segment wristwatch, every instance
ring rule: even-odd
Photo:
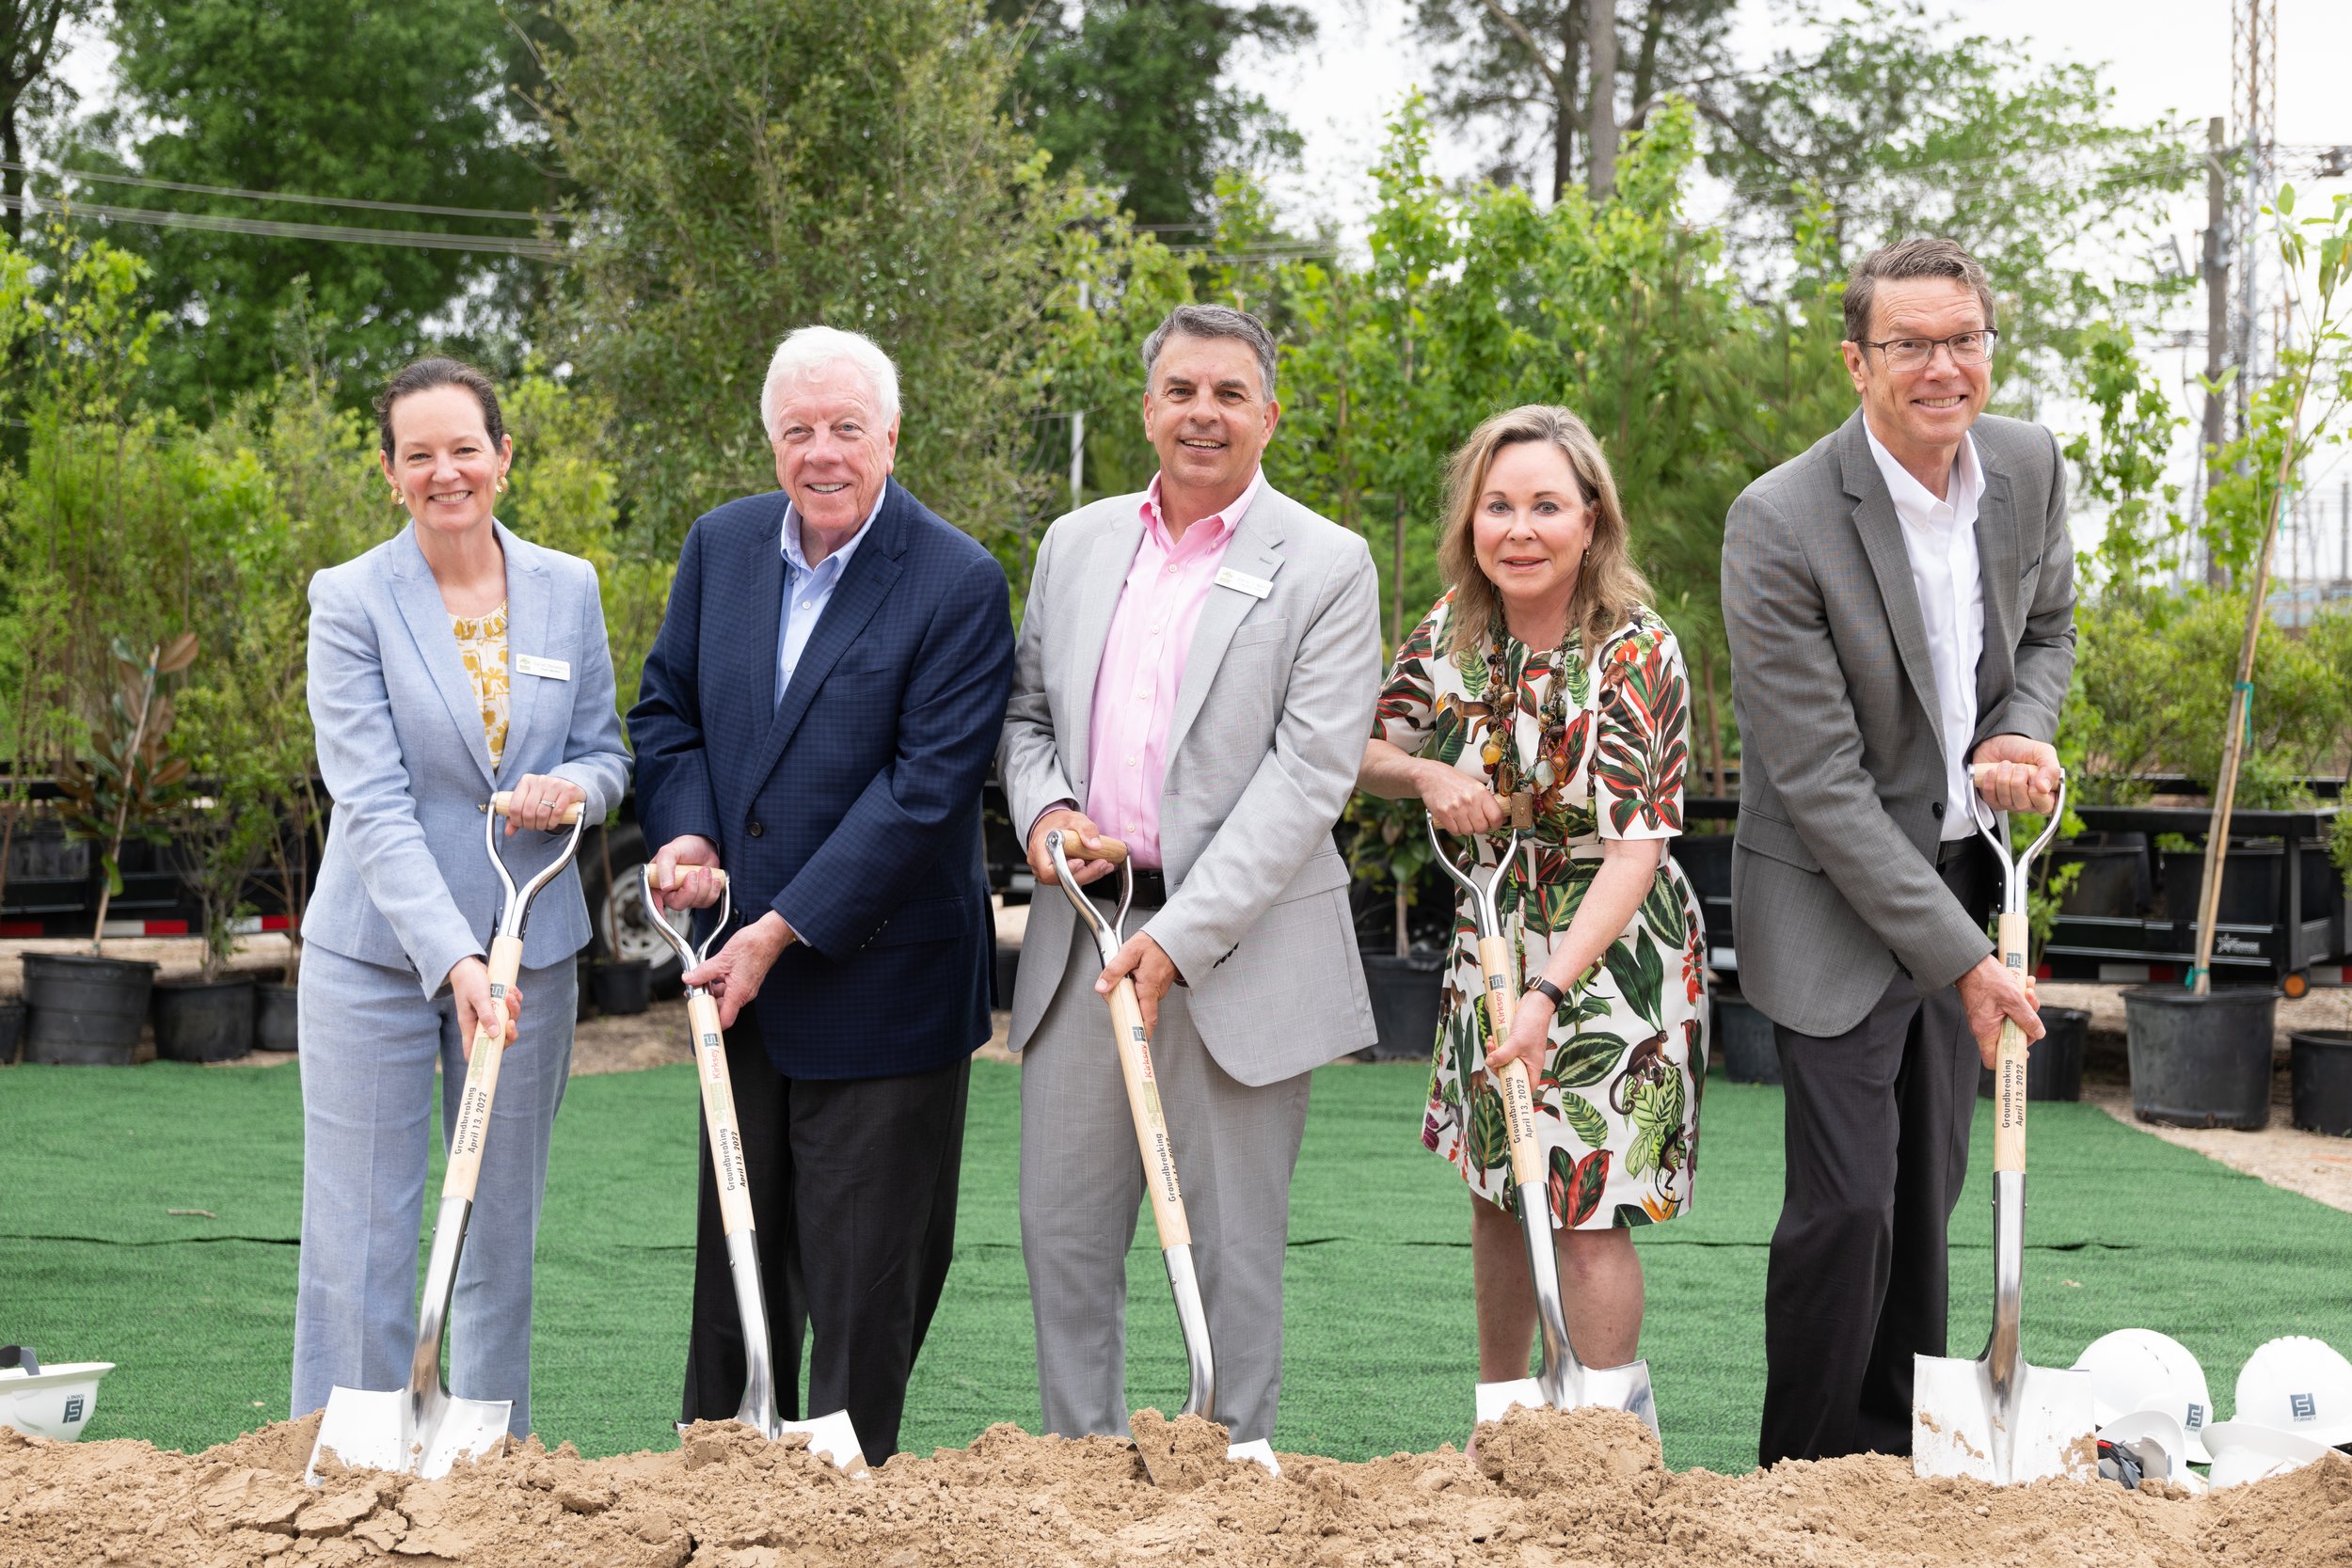
[[[1566,994],[1557,986],[1545,977],[1539,974],[1529,982],[1527,990],[1542,992],[1549,999],[1555,1010],[1565,1006],[1567,1000]]]

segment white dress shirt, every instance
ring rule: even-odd
[[[1864,419],[1868,446],[1888,487],[1900,526],[1932,661],[1947,773],[1947,800],[1940,838],[1948,842],[1976,832],[1968,755],[1978,719],[1977,673],[1983,644],[1983,588],[1975,529],[1984,483],[1980,460],[1972,436],[1963,436],[1942,499],[1907,471],[1881,442]]]
[[[778,630],[773,702],[780,706],[799,661],[854,552],[879,515],[888,493],[886,484],[856,532],[813,567],[803,550],[801,520],[796,507],[788,502],[781,531],[780,547],[787,574]]]

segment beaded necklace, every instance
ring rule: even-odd
[[[1523,762],[1518,753],[1516,722],[1520,698],[1520,684],[1510,670],[1509,648],[1513,641],[1499,609],[1490,626],[1486,657],[1488,668],[1487,690],[1491,717],[1489,732],[1481,754],[1496,794],[1508,810],[1510,828],[1525,833],[1534,828],[1537,795],[1559,781],[1560,769],[1554,760],[1564,746],[1566,728],[1566,659],[1572,656],[1571,644],[1579,641],[1573,629],[1566,631],[1549,656],[1549,680],[1538,712],[1538,735],[1534,762]]]

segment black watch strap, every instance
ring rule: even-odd
[[[1555,1009],[1565,1005],[1567,998],[1562,989],[1541,974],[1529,981],[1528,989],[1543,992],[1551,1002]]]

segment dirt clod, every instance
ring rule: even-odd
[[[1418,1565],[1574,1568],[1643,1560],[1702,1568],[1754,1564],[1840,1568],[2064,1562],[2089,1568],[2202,1568],[2202,1564],[2352,1568],[2352,1462],[2336,1456],[2288,1476],[2203,1497],[2063,1481],[1998,1490],[1969,1481],[1915,1480],[1906,1461],[1867,1455],[1734,1477],[1666,1471],[1645,1429],[1613,1413],[1518,1411],[1478,1432],[1476,1462],[1450,1449],[1349,1463],[1284,1453],[1280,1478],[1224,1459],[1225,1433],[1208,1422],[1137,1413],[1135,1440],[1038,1438],[997,1425],[968,1446],[846,1477],[811,1453],[722,1426],[692,1429],[681,1449],[590,1461],[531,1440],[432,1481],[332,1470],[315,1490],[300,1482],[315,1426],[286,1422],[194,1456],[127,1441],[61,1445],[0,1431],[0,1566],[166,1561],[189,1568],[371,1563],[433,1568],[550,1561],[650,1568],[881,1568],[947,1563],[980,1568],[1033,1564]],[[1137,1454],[1175,1475],[1185,1490],[1154,1483]]]

